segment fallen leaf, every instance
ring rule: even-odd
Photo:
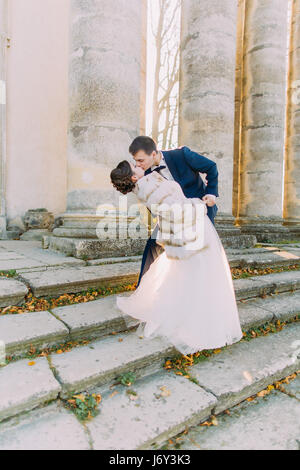
[[[76,399],[78,399],[82,401],[83,403],[85,400],[85,396],[82,394],[78,395],[74,395],[73,397]]]
[[[159,390],[162,390],[161,396],[167,397],[165,396],[170,396],[171,394],[170,390],[169,390],[164,386],[163,386],[159,388],[161,389]]]
[[[212,417],[211,422],[214,426],[217,426],[218,425],[218,421],[216,417],[214,417],[216,416]]]

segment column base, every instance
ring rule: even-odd
[[[43,247],[52,250],[61,252],[68,256],[72,256],[81,259],[93,259],[139,255],[143,253],[147,240],[150,235],[147,227],[138,216],[138,213],[133,216],[117,213],[109,213],[109,211],[102,215],[88,213],[66,213],[61,216],[62,222],[62,226],[54,229],[50,236],[43,237]]]
[[[215,226],[219,236],[220,236],[223,246],[226,248],[240,249],[253,247],[257,242],[255,235],[242,233],[240,227],[235,225],[235,219],[232,215],[224,213],[217,213],[215,220]]]
[[[0,216],[0,240],[6,240],[8,239],[7,232],[7,228],[6,230],[7,224],[6,216]]]
[[[284,220],[279,217],[239,217],[236,222],[240,226],[242,233],[255,235],[258,242],[267,243],[273,243],[292,240],[294,237],[292,233],[287,226],[283,225]]]

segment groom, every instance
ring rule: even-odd
[[[200,197],[207,205],[207,214],[213,224],[218,209],[215,203],[216,197],[218,197],[218,173],[217,166],[215,162],[191,150],[185,146],[172,150],[158,151],[156,143],[152,138],[145,136],[139,136],[133,140],[128,150],[132,155],[136,163],[136,167],[141,167],[147,174],[151,173],[155,168],[163,177],[177,181],[180,185],[185,196],[189,198]],[[156,237],[158,229],[157,224],[147,242],[143,255],[141,269],[137,286],[139,285],[142,277],[155,259],[164,249],[156,243]],[[199,172],[207,174],[207,185],[204,184]]]

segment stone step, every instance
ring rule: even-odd
[[[28,351],[31,346],[40,349],[64,342],[86,339],[94,339],[109,335],[114,332],[121,332],[127,330],[129,317],[126,317],[126,324],[123,316],[115,304],[117,295],[112,295],[97,300],[56,308],[49,312],[45,311],[16,315],[11,314],[0,316],[0,339],[6,344],[6,355],[19,355]],[[237,301],[241,325],[244,331],[260,326],[269,321],[291,319],[296,315],[300,314],[300,291],[273,295],[266,298],[251,298],[246,301]],[[124,296],[131,295],[132,291],[120,294]],[[139,322],[132,319],[132,327]]]
[[[115,286],[124,283],[133,283],[137,281],[141,264],[141,256],[134,257],[128,256],[116,258],[106,258],[84,261],[55,254],[31,245],[27,247],[22,245],[17,251],[16,246],[12,252],[3,251],[0,253],[1,263],[7,269],[15,269],[17,273],[17,278],[9,280],[11,284],[2,284],[8,280],[0,278],[0,307],[23,304],[29,287],[37,297],[46,296],[58,296],[65,293],[74,293],[91,288],[98,288],[102,286]],[[272,249],[271,252],[258,248],[256,253],[253,249],[243,250],[232,250],[227,254],[229,263],[232,268],[268,268],[297,264],[300,257],[300,251],[287,251],[279,249],[274,251],[272,247],[267,247]],[[23,244],[32,242],[19,242]]]
[[[78,268],[62,269],[57,270],[49,269],[45,271],[27,272],[20,274],[21,279],[32,289],[34,295],[38,297],[45,296],[57,296],[66,293],[75,293],[92,288],[99,288],[105,286],[116,286],[125,283],[133,283],[137,281],[140,267],[140,262],[129,262],[125,263],[118,263],[95,266],[87,266]]]
[[[146,240],[144,239],[138,239],[128,238],[115,240],[107,239],[100,239],[96,238],[96,234],[93,235],[95,239],[67,237],[60,237],[58,231],[57,236],[51,236],[47,237],[47,243],[49,250],[53,250],[55,252],[61,252],[79,259],[86,257],[93,259],[105,257],[110,257],[132,255],[134,256],[142,254],[145,246]],[[54,229],[53,233],[60,230],[58,229]]]
[[[89,436],[84,428],[77,419],[74,414],[63,407],[60,401],[55,402],[41,409],[36,409],[24,415],[13,418],[6,422],[1,423],[0,428],[0,450],[74,450],[74,451],[91,449]]]
[[[115,307],[116,295],[111,295],[98,300],[61,307],[54,308],[50,311],[33,312],[19,315],[11,314],[0,316],[0,340],[4,342],[6,350],[6,355],[13,355],[17,356],[28,351],[31,346],[40,349],[47,348],[64,342],[77,341],[83,339],[96,339],[110,334],[114,332],[121,332],[138,323],[134,320],[124,315]],[[131,292],[121,294],[125,296],[132,294]]]
[[[41,349],[69,340],[69,330],[62,322],[58,320],[48,311],[41,311],[18,315],[16,314],[11,314],[0,316],[0,340],[5,344],[5,352],[7,356],[12,355],[18,355],[27,352],[32,347]]]
[[[245,268],[272,268],[284,266],[288,266],[294,264],[300,264],[300,250],[291,252],[284,250],[273,250],[266,253],[266,249],[264,252],[240,253],[236,254],[230,253],[227,255],[230,267]]]
[[[70,395],[81,391],[91,389],[100,385],[106,388],[110,385],[124,373],[132,372],[138,377],[149,375],[160,369],[166,358],[178,353],[172,346],[160,338],[148,339],[143,338],[134,333],[121,333],[115,335],[109,336],[85,346],[80,347],[59,355],[51,355],[51,363],[55,374],[62,387],[61,396],[65,398]]]
[[[245,401],[231,408],[229,415],[224,413],[217,417],[218,426],[192,426],[186,434],[180,436],[178,440],[171,440],[180,444],[179,451],[188,450],[299,450],[300,422],[300,408],[299,404],[300,392],[300,375],[288,384],[282,384],[285,391],[273,390],[267,395],[263,397],[257,397],[251,402]],[[166,450],[174,450],[174,446],[167,441],[160,447]]]
[[[30,361],[28,359],[9,364],[9,366],[0,368],[0,422],[10,417],[26,411],[31,410],[36,407],[49,401],[56,399],[61,389],[60,385],[55,378],[50,368],[46,358],[39,358],[35,360],[33,365],[29,365]]]
[[[0,278],[0,307],[5,307],[9,305],[17,305],[23,302],[25,297],[29,293],[27,286],[18,280],[6,278]]]
[[[117,286],[123,283],[133,283],[137,281],[141,263],[137,261],[133,262],[130,261],[126,263],[118,263],[56,270],[50,269],[44,271],[26,272],[22,272],[20,276],[24,283],[31,288],[35,296],[39,297],[44,296],[57,296],[66,293],[74,293],[91,288],[99,288],[105,286]],[[280,283],[280,288],[284,289],[283,284],[286,283],[285,290],[289,290],[293,284],[298,289],[299,282],[295,283],[293,278],[299,279],[300,275],[300,271],[295,271],[277,273],[237,280],[234,281],[237,296],[242,295],[258,296],[261,292],[259,285],[265,286],[267,291],[272,291],[273,287],[277,288]],[[268,262],[265,258],[261,259],[262,267],[270,266],[271,258]],[[253,259],[253,266],[257,267],[258,261]],[[247,265],[250,265],[252,258],[248,258]],[[237,260],[232,260],[232,264],[238,265]],[[282,258],[278,262],[282,263]],[[292,264],[290,259],[288,264]],[[275,282],[276,285],[272,287]]]
[[[55,370],[55,374],[62,386],[62,396],[66,396],[71,393],[76,393],[80,391],[102,385],[108,386],[118,377],[122,374],[127,372],[131,372],[135,373],[137,377],[145,376],[159,369],[164,359],[177,352],[167,343],[158,338],[152,340],[141,338],[136,334],[131,333],[114,335],[92,343],[84,347],[76,348],[69,352],[52,356],[51,363]],[[241,352],[246,346],[241,345]],[[298,334],[299,332],[300,324],[298,324]]]
[[[300,271],[294,270],[287,271],[259,276],[252,276],[248,278],[237,279],[233,281],[235,293],[238,300],[252,298],[273,293],[280,293],[297,290],[300,288]]]
[[[168,375],[173,380],[172,371],[141,380],[131,387],[137,394],[137,400],[132,400],[121,385],[113,390],[117,393],[112,396],[112,391],[104,393],[100,415],[87,424],[93,443],[93,449],[150,449],[152,444],[157,445],[184,430],[187,425],[207,420],[204,415],[217,414],[251,396],[273,383],[298,370],[300,365],[299,341],[300,337],[300,324],[296,323],[286,327],[280,332],[256,338],[248,342],[240,342],[228,347],[219,354],[212,356],[191,368],[190,375],[198,380],[198,385],[177,375],[173,383],[168,380]],[[194,395],[199,389],[207,395]],[[129,429],[132,431],[124,436],[124,429]],[[163,393],[163,397],[157,398],[155,394]],[[298,359],[296,353],[298,343]],[[162,391],[159,387],[166,387]],[[185,386],[183,380],[187,381]]]
[[[134,450],[158,448],[171,438],[191,426],[207,420],[211,414],[218,415],[227,409],[254,395],[276,381],[280,380],[298,370],[300,366],[299,344],[300,336],[300,323],[294,323],[276,333],[231,345],[217,354],[190,368],[190,375],[196,379],[198,383],[193,382],[170,371],[163,370],[139,379],[130,387],[131,393],[127,393],[129,388],[119,385],[102,393],[102,400],[100,404],[100,414],[86,424],[92,448],[96,450]],[[73,448],[69,436],[73,434],[81,447],[87,445],[84,436],[67,413],[51,405],[40,411],[34,410],[24,417],[20,417],[17,422],[11,420],[0,427],[0,449],[7,449],[13,441],[21,449],[30,442],[30,448],[48,448],[57,442],[52,430],[61,437],[60,448]],[[18,394],[22,393],[25,374],[21,372],[19,381]],[[74,357],[73,369],[81,369],[83,363]],[[69,419],[70,427],[68,434],[64,429],[65,422]],[[102,391],[101,387],[93,390],[97,393]],[[130,429],[130,433],[124,433],[124,429]],[[36,441],[35,436],[41,436]],[[8,373],[13,369],[7,368]],[[6,395],[11,391],[7,390]]]

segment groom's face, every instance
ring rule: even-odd
[[[155,162],[155,158],[157,158],[157,152],[153,151],[149,156],[144,150],[139,150],[133,157],[136,163],[136,166],[141,168],[145,171],[152,166]]]

